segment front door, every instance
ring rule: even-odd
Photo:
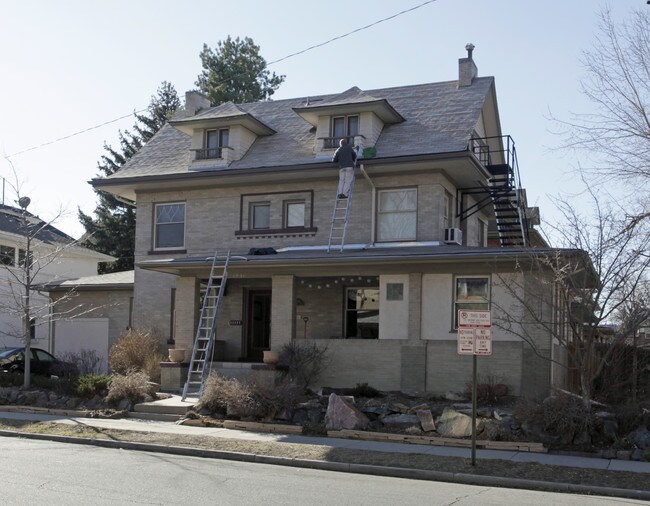
[[[264,350],[268,350],[270,346],[271,297],[271,290],[267,289],[252,289],[248,291],[247,299],[246,342],[246,358],[252,360],[262,360]]]

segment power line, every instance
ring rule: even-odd
[[[304,49],[267,63],[266,67],[270,66],[296,56],[300,55],[317,48],[322,47],[331,43],[398,17],[407,13],[414,11],[434,2],[438,0],[428,0],[415,6],[378,20],[374,22],[346,33],[327,40],[321,43],[310,46]],[[38,145],[23,150],[6,156],[6,158],[14,157],[68,139],[121,120],[136,114],[144,112],[148,108],[144,108],[134,112],[102,123]],[[221,84],[231,80],[234,76],[228,78],[215,84]]]
[[[418,9],[437,0],[427,0],[427,1],[408,9],[402,11],[374,22],[341,35],[332,38],[319,44],[313,45],[307,48],[268,63],[267,66],[277,63],[306,52],[326,45],[330,43],[344,38],[382,23],[398,17],[404,14]]]

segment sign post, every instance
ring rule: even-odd
[[[491,323],[491,312],[488,310],[478,310],[474,311],[461,309],[458,312],[458,355],[472,355],[472,437],[471,460],[472,467],[476,465],[476,428],[477,406],[477,355],[488,356],[492,354]]]

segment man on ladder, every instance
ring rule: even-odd
[[[342,199],[347,198],[349,194],[354,175],[354,169],[357,155],[352,146],[348,143],[347,138],[343,137],[340,141],[339,147],[336,151],[333,158],[332,162],[338,162],[340,170],[339,171],[339,181],[337,198]]]

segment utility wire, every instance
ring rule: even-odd
[[[304,49],[267,63],[266,67],[286,60],[331,43],[367,29],[405,14],[416,10],[434,2],[438,0],[428,0],[413,7],[406,9],[387,17],[381,19],[369,24],[346,33],[327,40],[321,43],[310,46]],[[38,145],[23,150],[6,156],[6,158],[14,157],[77,136],[87,132],[116,122],[147,110],[147,107],[134,112],[105,122]],[[228,78],[215,84],[221,84],[232,80],[233,75]]]

